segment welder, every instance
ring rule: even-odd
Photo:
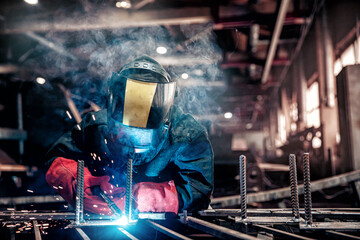
[[[194,211],[207,208],[210,202],[210,198],[213,188],[213,152],[205,128],[190,115],[184,113],[180,108],[173,104],[175,95],[176,83],[159,63],[147,56],[142,56],[125,65],[117,72],[112,74],[108,81],[108,98],[107,109],[89,113],[85,115],[81,123],[65,134],[52,146],[48,153],[48,164],[49,168],[46,175],[47,182],[68,202],[75,206],[77,162],[80,159],[85,161],[84,187],[84,210],[93,213],[112,215],[106,203],[91,190],[95,187],[99,188],[116,203],[119,208],[124,211],[125,200],[126,166],[129,159],[133,160],[133,204],[138,212],[170,212],[177,213],[183,210]]]

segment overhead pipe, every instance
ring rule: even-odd
[[[263,85],[264,84],[268,81],[268,79],[270,71],[275,54],[280,35],[284,22],[288,7],[290,0],[282,0],[276,22],[273,34],[268,53],[263,73],[261,81]]]
[[[70,53],[65,49],[61,46],[52,42],[41,36],[33,32],[27,32],[24,34],[34,40],[38,41],[41,44],[53,50],[61,55],[71,58],[73,60],[78,60],[78,58],[74,55]]]

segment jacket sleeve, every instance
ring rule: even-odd
[[[191,211],[195,211],[208,208],[210,201],[210,197],[213,190],[213,153],[211,145],[208,139],[206,132],[204,128],[194,139],[194,136],[190,137],[189,142],[178,149],[174,163],[178,167],[180,180],[176,184],[176,186],[179,198],[179,211],[186,210]]]
[[[87,158],[87,157],[82,149],[83,148],[82,143],[83,145],[82,136],[82,124],[77,124],[79,125],[74,126],[72,130],[66,133],[58,139],[50,149],[46,155],[47,160],[46,165],[48,169],[52,163],[57,157],[61,157],[74,160]]]

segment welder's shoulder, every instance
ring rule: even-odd
[[[172,118],[172,124],[170,130],[170,134],[171,138],[174,143],[183,142],[190,142],[202,140],[206,140],[208,139],[207,132],[204,126],[199,123],[199,122],[195,120],[193,116],[189,114],[185,114],[179,107],[175,107],[173,111]]]
[[[107,123],[107,113],[106,109],[101,110],[96,112],[90,112],[85,115],[82,120],[81,125],[84,128],[91,127],[101,125],[106,125]]]

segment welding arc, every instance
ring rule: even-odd
[[[94,186],[96,187],[92,187],[91,189],[93,193],[94,194],[101,197],[107,204],[109,208],[114,214],[117,217],[121,217],[123,214],[121,210],[116,204],[116,203],[109,198],[101,189],[100,186]]]

